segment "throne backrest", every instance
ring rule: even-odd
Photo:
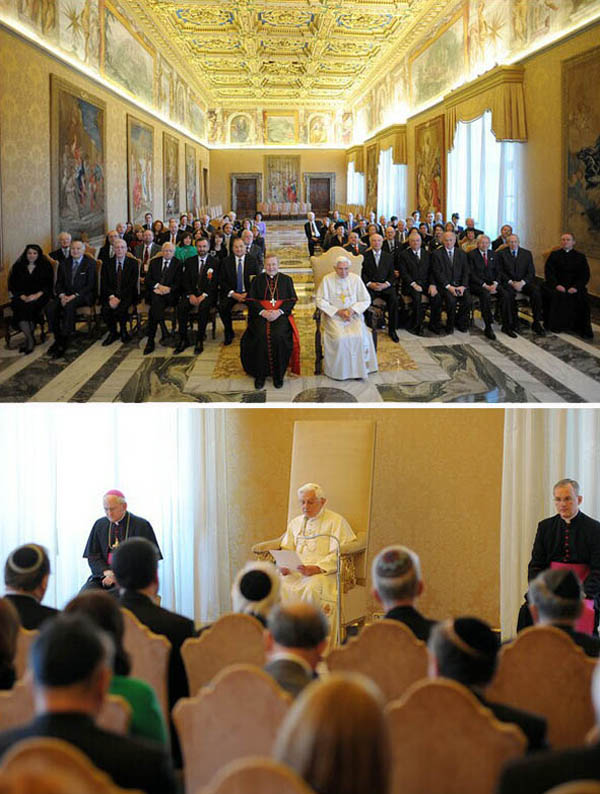
[[[350,262],[350,272],[354,273],[360,277],[362,268],[363,259],[362,255],[353,255],[339,246],[334,246],[320,256],[311,256],[310,258],[313,275],[314,287],[316,292],[323,277],[333,271],[336,260],[339,256],[346,256]]]

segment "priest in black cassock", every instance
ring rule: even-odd
[[[265,259],[264,272],[254,278],[250,287],[247,300],[249,311],[248,326],[241,340],[241,359],[244,370],[255,378],[255,388],[262,389],[268,376],[272,377],[275,388],[281,388],[285,373],[291,360],[291,370],[300,375],[299,346],[298,333],[291,313],[297,300],[292,278],[279,272],[279,264],[276,256],[270,255]]]
[[[561,248],[551,252],[545,264],[545,280],[543,292],[545,316],[544,321],[546,328],[554,332],[573,331],[586,339],[593,339],[593,333],[591,325],[589,300],[586,288],[590,278],[590,269],[585,255],[574,248],[576,238],[570,233],[564,233],[561,237]]]
[[[123,493],[115,488],[105,493],[103,499],[103,506],[106,517],[98,519],[94,524],[87,541],[83,556],[87,558],[91,571],[91,575],[82,589],[96,589],[111,590],[115,589],[116,581],[111,567],[112,553],[120,543],[131,537],[143,537],[152,542],[157,548],[159,560],[162,556],[152,526],[146,519],[131,514],[127,509],[127,502]]]

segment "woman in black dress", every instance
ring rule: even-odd
[[[8,288],[12,296],[11,305],[13,312],[13,324],[23,332],[26,341],[19,349],[26,354],[31,353],[35,345],[34,334],[35,325],[39,320],[41,314],[53,293],[54,275],[52,265],[39,246],[35,244],[28,244],[22,254],[12,267],[8,281]]]

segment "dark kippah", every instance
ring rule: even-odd
[[[272,587],[272,583],[270,577],[264,572],[260,570],[250,570],[242,576],[239,585],[240,593],[249,601],[260,601],[266,598],[269,594]]]
[[[574,573],[570,570],[566,570],[562,578],[557,577],[557,581],[553,582],[547,580],[547,584],[550,590],[556,595],[563,598],[571,600],[579,600],[581,597],[581,587],[579,581]]]
[[[28,544],[18,548],[12,552],[8,558],[7,563],[10,569],[15,572],[21,574],[31,574],[36,572],[42,566],[44,559],[44,555],[40,547],[34,544]]]
[[[499,646],[499,642],[496,635],[485,622],[473,617],[462,617],[454,620],[453,625],[455,634],[468,646],[476,652],[482,657],[487,657],[490,661],[494,660],[498,652]]]

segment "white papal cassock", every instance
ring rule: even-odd
[[[345,278],[340,278],[334,271],[323,278],[317,291],[316,300],[317,306],[323,313],[324,371],[329,377],[340,380],[351,378],[366,378],[370,372],[377,371],[377,360],[372,337],[365,324],[363,314],[371,303],[371,298],[362,280],[358,275],[351,273]],[[349,322],[336,315],[337,310],[352,308],[356,313]]]
[[[293,600],[306,600],[321,608],[329,620],[333,636],[337,618],[337,593],[336,580],[337,558],[337,544],[330,538],[319,538],[311,540],[306,537],[323,533],[335,536],[343,544],[356,540],[356,536],[344,517],[324,507],[316,517],[307,519],[302,515],[291,520],[280,544],[282,549],[295,550],[305,565],[318,565],[325,573],[311,576],[304,576],[297,572],[281,577],[281,597],[283,602]]]

